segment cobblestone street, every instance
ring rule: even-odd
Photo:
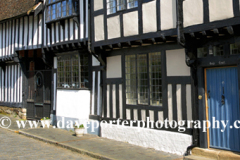
[[[26,160],[35,159],[33,160],[54,159],[63,159],[61,160],[69,159],[88,160],[92,160],[94,159],[65,149],[36,140],[20,135],[17,134],[0,128],[0,158],[1,160],[18,159],[22,160],[22,159]]]

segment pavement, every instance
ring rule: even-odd
[[[98,159],[115,160],[123,160],[128,159],[135,160],[149,160],[149,159],[153,160],[157,159],[166,160],[179,160],[183,159],[183,156],[176,155],[151,149],[133,145],[129,144],[130,143],[121,142],[100,137],[94,135],[86,134],[82,137],[76,137],[74,133],[66,130],[54,128],[50,127],[51,128],[44,128],[40,127],[32,129],[31,128],[19,129],[16,122],[17,119],[14,117],[0,114],[0,118],[8,116],[11,120],[12,124],[7,130],[13,132],[11,133],[19,134],[51,144],[60,147],[94,158]]]

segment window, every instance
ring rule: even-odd
[[[235,55],[240,53],[240,42],[236,42],[238,43],[230,44],[230,55]]]
[[[112,14],[122,10],[129,9],[136,7],[138,7],[138,0],[107,0],[107,14]]]
[[[59,56],[58,58],[57,77],[57,84],[58,88],[70,88],[75,89],[84,88],[88,88],[89,81],[88,74],[88,55],[81,55],[75,54],[73,55],[69,55]]]
[[[224,49],[223,45],[216,45],[218,46],[213,46],[213,55],[216,56],[220,56],[224,55]]]
[[[46,22],[51,21],[63,18],[70,16],[77,15],[79,10],[78,8],[79,6],[79,0],[48,0],[46,15]]]
[[[160,51],[155,53],[131,55],[129,55],[125,56],[125,68],[126,100],[126,104],[135,105],[139,104],[144,105],[158,106],[162,105],[162,90],[161,59],[161,55]]]

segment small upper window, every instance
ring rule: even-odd
[[[57,0],[59,1],[53,0],[48,0],[46,15],[46,22],[51,21],[59,19],[78,14],[79,8],[78,10],[79,4],[79,0]]]
[[[138,0],[107,0],[107,14],[112,14],[122,10],[129,9],[136,7],[138,7]]]
[[[208,48],[207,47],[203,47],[201,48],[197,48],[197,54],[198,58],[200,58],[207,57],[208,53]]]
[[[216,56],[220,56],[224,55],[224,50],[223,45],[215,45],[217,46],[213,46],[213,55]]]

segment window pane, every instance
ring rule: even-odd
[[[50,21],[51,19],[51,6],[48,6],[47,11],[47,15],[46,16],[47,20],[45,21]]]
[[[79,11],[79,0],[76,0],[75,2],[74,9],[75,13],[78,13]]]
[[[127,1],[128,5],[128,9],[136,7],[138,7],[138,0],[129,0]]]
[[[202,47],[204,48],[197,48],[197,52],[198,58],[206,57],[208,53],[208,48],[206,47]]]
[[[232,55],[239,54],[240,52],[240,42],[237,43],[231,44],[230,45],[230,55]]]
[[[63,1],[62,4],[62,15],[63,17],[67,15],[66,8],[66,1]]]
[[[57,3],[57,18],[60,18],[61,16],[61,2],[59,3]]]
[[[107,3],[107,14],[117,13],[116,12],[116,0],[108,0]]]
[[[52,19],[51,17],[52,20],[56,19],[56,4],[53,4],[52,7]]]
[[[149,72],[150,90],[150,105],[157,106],[163,105],[162,104],[162,84],[161,67],[161,53],[159,52],[155,52],[157,53],[150,53],[149,56]]]
[[[118,11],[126,9],[125,8],[125,0],[117,0],[117,9]]]
[[[72,8],[73,10],[72,0],[68,0],[68,15],[72,15]]]
[[[213,49],[214,56],[220,56],[224,55],[223,45],[216,45],[218,46],[214,46]]]
[[[136,56],[134,55],[129,55],[125,56],[125,69],[126,89],[126,104],[129,104],[136,105],[136,98],[137,100],[136,91]]]
[[[138,102],[139,104],[143,104],[147,105],[148,103],[148,79],[147,62],[147,55],[138,55],[137,58],[137,62],[138,68],[137,66],[138,80],[138,89],[137,87],[138,91],[137,91],[138,93]]]

